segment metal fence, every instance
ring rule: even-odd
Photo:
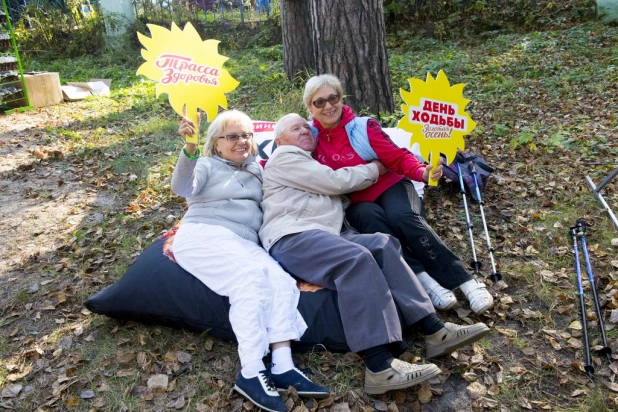
[[[187,13],[192,14],[194,19],[200,19],[206,21],[227,20],[242,23],[266,20],[272,13],[279,13],[280,0],[133,0],[135,18],[149,21],[182,20]]]
[[[73,14],[87,15],[91,9],[97,5],[98,0],[82,0],[71,2],[74,4],[68,4],[67,0],[6,0],[6,4],[11,18],[14,24],[24,15],[39,13],[45,14],[51,11],[59,11],[65,14],[69,17]]]
[[[271,15],[279,13],[280,7],[280,0],[132,0],[135,18],[147,22],[166,22],[175,21],[181,23],[190,18],[195,21],[202,20],[206,22],[225,21],[244,24],[245,23],[264,21]],[[87,15],[92,8],[98,9],[99,0],[6,0],[10,16],[14,24],[22,18],[35,15],[44,16],[53,12],[57,16],[66,15],[67,20],[74,20]],[[74,23],[79,26],[79,20]]]

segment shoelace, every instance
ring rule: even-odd
[[[260,372],[259,375],[260,378],[264,383],[266,387],[269,391],[276,391],[276,388],[270,376],[262,372]]]

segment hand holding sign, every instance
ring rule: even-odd
[[[173,23],[171,30],[152,24],[147,25],[152,35],[151,39],[138,32],[138,38],[143,46],[142,55],[146,61],[137,69],[137,74],[141,74],[157,82],[156,89],[157,98],[162,92],[168,94],[171,106],[179,114],[183,115],[183,107],[186,107],[186,116],[192,121],[194,125],[198,124],[197,109],[201,108],[206,112],[209,122],[217,116],[219,106],[227,109],[227,102],[224,93],[234,90],[239,83],[223,67],[224,62],[229,58],[217,54],[218,40],[207,40],[203,41],[191,23],[187,23],[183,31]],[[198,144],[197,135],[187,135],[187,143]]]
[[[199,130],[201,119],[200,112],[197,113],[197,124],[190,119],[186,117],[186,104],[183,107],[183,117],[179,126],[178,134],[180,135],[182,139],[185,144],[185,148],[189,155],[194,155],[197,149],[199,142]],[[188,136],[192,136],[195,137],[196,142],[192,143],[188,141]]]
[[[405,116],[398,122],[398,127],[411,133],[410,147],[415,143],[419,143],[421,156],[429,160],[436,174],[427,169],[430,186],[437,186],[435,178],[440,167],[440,153],[444,154],[450,163],[454,159],[458,148],[464,151],[465,145],[463,136],[469,133],[475,128],[476,124],[465,111],[466,105],[471,101],[462,97],[465,84],[458,84],[451,87],[446,75],[443,71],[440,71],[435,80],[428,72],[426,82],[413,78],[408,79],[411,88],[411,92],[401,89],[401,96],[407,104],[401,105]]]

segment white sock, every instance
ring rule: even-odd
[[[281,347],[272,351],[272,360],[273,366],[271,372],[275,374],[281,374],[293,369],[294,365],[291,353],[291,347]]]
[[[244,378],[249,379],[258,376],[259,372],[265,370],[266,368],[262,360],[257,360],[247,364],[242,367],[241,372]]]

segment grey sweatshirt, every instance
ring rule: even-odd
[[[242,165],[234,162],[227,161],[217,156],[212,158],[204,157],[195,160],[189,159],[181,150],[172,178],[171,186],[173,193],[186,198],[189,207],[183,218],[182,223],[200,223],[223,226],[245,239],[258,243],[258,231],[262,223],[263,215],[259,205],[262,199],[262,184],[255,175],[261,178],[262,170],[256,162],[254,156],[250,156]]]

